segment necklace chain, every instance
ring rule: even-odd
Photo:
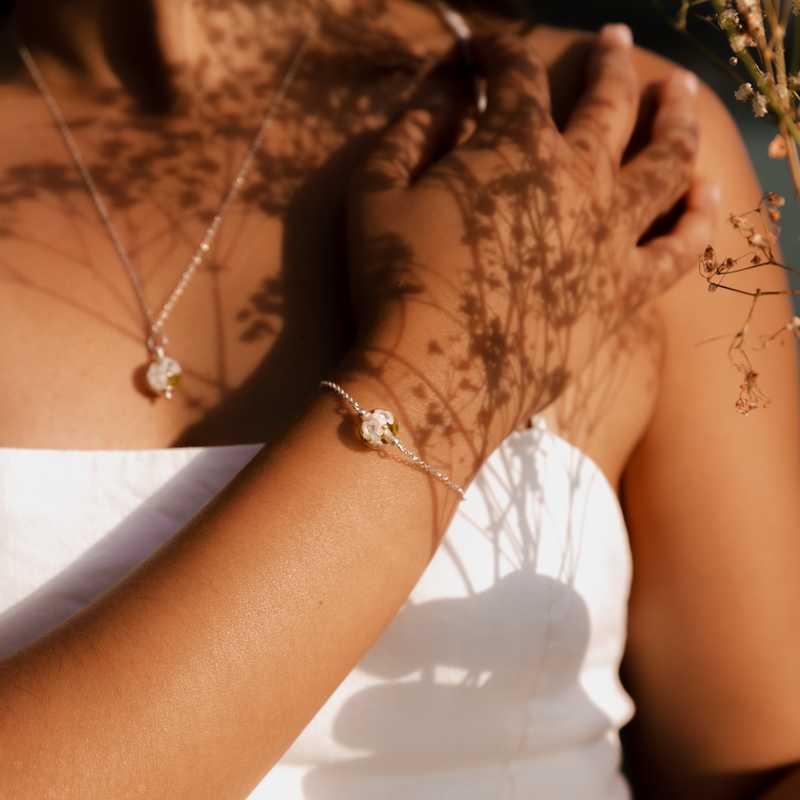
[[[157,314],[153,314],[146,300],[140,277],[112,220],[108,207],[99,190],[65,118],[63,111],[49,88],[30,51],[23,42],[18,45],[19,54],[40,94],[44,100],[56,124],[68,150],[88,190],[98,214],[129,277],[147,325],[147,346],[152,356],[163,359],[163,348],[167,341],[163,333],[163,328],[173,309],[211,249],[226,213],[245,184],[267,132],[297,73],[317,30],[316,25],[306,36],[296,51],[284,76],[272,99],[255,136],[231,184],[197,248],[181,275],[175,287]]]
[[[107,205],[92,175],[68,124],[64,113],[25,43],[18,39],[19,54],[34,84],[45,102],[77,169],[89,192],[92,201],[134,290],[139,307],[146,322],[146,345],[152,359],[146,376],[150,389],[155,395],[170,398],[181,377],[182,371],[178,363],[164,354],[167,341],[163,329],[175,306],[185,292],[190,282],[210,251],[227,212],[245,184],[277,110],[284,100],[319,28],[317,23],[306,35],[294,55],[262,119],[260,126],[214,216],[190,260],[182,272],[176,285],[157,314],[153,313],[147,303],[141,279],[112,219]],[[442,0],[434,0],[434,6],[461,46],[468,62],[472,62],[470,48],[472,33],[464,17]],[[482,111],[485,106],[485,89],[476,77],[476,96],[478,108]]]

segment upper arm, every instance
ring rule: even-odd
[[[635,560],[626,673],[638,710],[635,732],[652,769],[670,771],[686,783],[679,796],[687,797],[701,785],[692,775],[759,771],[800,760],[800,542],[796,499],[800,484],[800,414],[796,345],[790,335],[751,356],[762,387],[772,400],[771,407],[743,416],[733,408],[742,378],[727,358],[730,336],[742,326],[749,308],[749,297],[721,290],[711,295],[695,269],[654,304],[663,322],[664,345],[659,392],[652,418],[623,475],[623,500]],[[733,122],[709,89],[702,89],[700,172],[721,184],[722,198],[714,246],[721,255],[739,255],[748,248],[727,222],[727,214],[756,208],[761,192]],[[792,319],[791,303],[786,296],[760,299],[753,321],[754,333],[772,333]],[[786,273],[773,267],[748,271],[734,285],[748,289],[788,289]],[[641,68],[647,77],[663,77],[664,62],[644,55]],[[713,780],[701,796],[714,797]]]

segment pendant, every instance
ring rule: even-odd
[[[179,385],[182,375],[182,368],[177,361],[165,355],[162,347],[158,349],[147,369],[146,380],[151,391],[158,396],[162,396],[168,400],[172,399],[175,388]]]
[[[379,448],[386,444],[390,444],[398,434],[399,429],[394,416],[390,411],[379,409],[364,413],[360,421],[359,434],[363,442],[370,447]]]

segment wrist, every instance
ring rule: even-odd
[[[457,342],[461,335],[439,310],[398,306],[387,313],[359,340],[332,379],[353,395],[364,409],[382,408],[393,412],[400,426],[399,438],[432,466],[445,472],[457,483],[464,486],[470,482],[483,462],[509,432],[496,418],[486,414],[486,391],[480,383],[467,380],[468,364],[454,363],[453,354],[458,351]]]

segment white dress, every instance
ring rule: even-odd
[[[592,460],[536,420],[533,428],[512,434],[482,467],[434,557],[399,614],[250,796],[275,800],[511,800],[624,800],[631,795],[620,771],[619,730],[634,710],[617,677],[624,642],[631,562],[626,529],[615,492]],[[0,657],[10,654],[75,613],[171,537],[257,453],[261,445],[126,451],[67,451],[0,448]]]

